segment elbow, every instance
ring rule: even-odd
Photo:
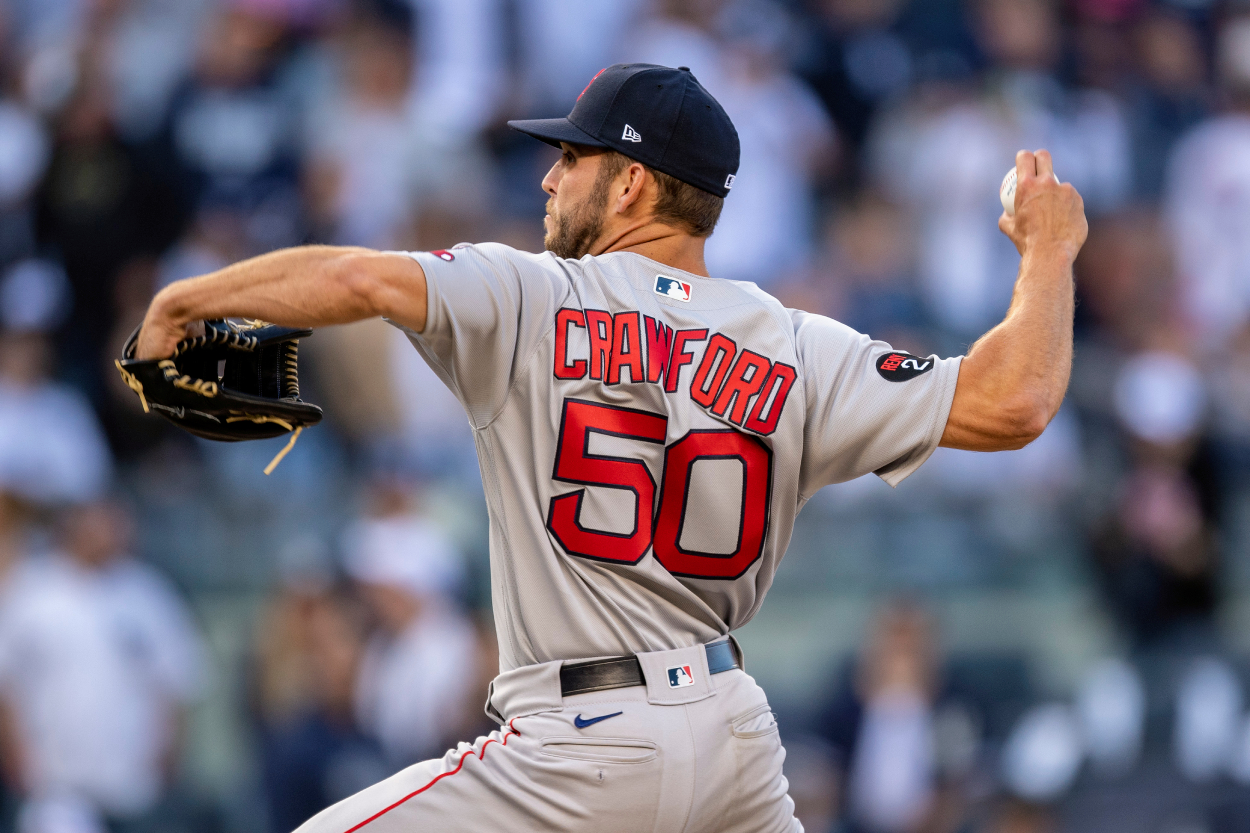
[[[331,268],[335,287],[343,308],[351,311],[353,320],[382,316],[418,332],[424,330],[426,315],[426,288],[424,272],[416,261],[409,257],[360,248],[346,250],[333,259]]]
[[[1035,374],[989,372],[974,357],[967,358],[961,367],[951,411],[942,442],[949,447],[980,451],[1003,451],[1023,448],[1041,436],[1059,409],[1065,394],[1068,377],[1066,371]]]
[[[343,306],[352,310],[362,319],[386,314],[384,300],[388,297],[383,281],[379,279],[376,269],[371,268],[370,257],[373,253],[366,250],[351,250],[336,256],[331,263],[331,279],[336,289],[336,293],[343,301]]]
[[[1042,397],[1025,395],[1017,397],[1013,400],[1002,403],[999,419],[1001,450],[1016,450],[1024,447],[1041,436],[1055,414],[1058,408]]]

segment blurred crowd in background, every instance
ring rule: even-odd
[[[959,355],[1007,310],[1019,257],[997,229],[999,183],[1019,148],[1050,148],[1059,175],[1083,193],[1092,230],[1077,264],[1077,364],[1066,405],[1040,440],[1022,451],[988,456],[942,450],[896,492],[870,477],[824,491],[806,507],[764,613],[741,633],[749,669],[769,690],[783,728],[792,792],[808,831],[1033,833],[1092,830],[1209,833],[1250,829],[1250,153],[1250,3],[1206,0],[3,0],[0,10],[0,830],[25,833],[287,833],[321,807],[490,727],[480,708],[495,668],[484,511],[471,434],[458,406],[399,332],[379,321],[322,330],[304,343],[305,396],[328,413],[268,479],[260,471],[284,440],[228,445],[196,441],[143,412],[111,365],[159,287],[275,248],[314,241],[414,251],[485,239],[541,250],[542,178],[557,152],[505,128],[506,119],[563,115],[599,68],[626,61],[688,66],[735,120],[742,165],[707,256],[713,276],[755,282],[791,305],[827,314],[915,354]]]

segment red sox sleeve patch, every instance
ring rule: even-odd
[[[933,368],[935,362],[933,358],[923,359],[907,353],[897,351],[884,354],[876,360],[876,368],[881,377],[892,382],[900,382],[912,379],[927,372]]]

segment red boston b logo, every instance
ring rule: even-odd
[[[590,82],[586,86],[580,94],[578,95],[577,100],[579,100],[594,82],[607,68],[603,68],[593,76]]]

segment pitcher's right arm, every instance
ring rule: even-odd
[[[1014,216],[1001,215],[998,226],[1015,244],[1023,257],[1010,308],[1004,321],[976,342],[962,361],[950,414],[940,445],[966,450],[993,451],[1020,448],[1037,438],[1056,414],[1066,391],[1072,363],[1074,302],[1073,263],[1088,233],[1081,197],[1071,185],[1056,183],[1049,152],[1017,153],[1017,196]]]

